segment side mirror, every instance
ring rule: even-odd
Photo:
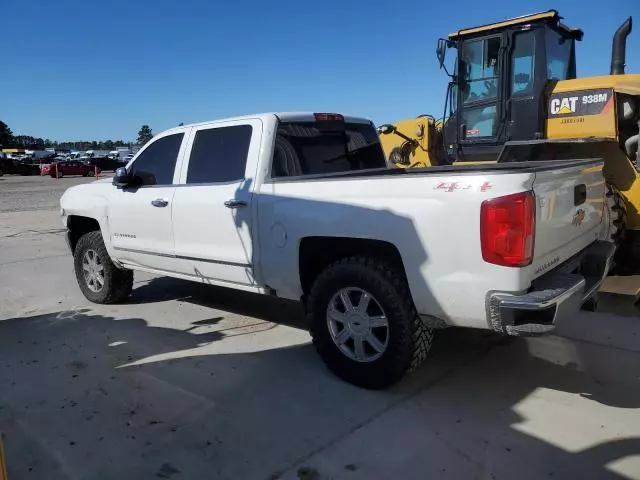
[[[453,76],[447,69],[445,64],[446,52],[448,48],[451,48],[456,46],[455,42],[447,39],[439,39],[437,44],[436,53],[437,58],[439,62],[439,68],[444,69],[447,75],[453,78]],[[454,73],[456,71],[454,67]]]
[[[119,188],[127,187],[131,182],[132,178],[128,171],[124,167],[120,167],[116,169],[115,174],[113,178],[113,185]]]
[[[384,124],[384,125],[379,126],[377,130],[379,135],[380,134],[385,135],[393,133],[395,131],[395,127],[392,125],[388,124]]]
[[[436,52],[437,60],[438,58],[440,68],[443,68],[446,56],[446,52],[448,45],[448,41],[444,39],[439,39],[437,45]]]

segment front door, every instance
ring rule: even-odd
[[[109,199],[109,222],[111,242],[119,257],[125,263],[157,270],[172,271],[176,262],[174,258],[174,242],[172,228],[172,209],[176,189],[174,179],[178,174],[181,154],[186,144],[187,130],[181,132],[168,134],[155,139],[142,150],[129,168],[134,181],[134,186],[119,189],[114,186]]]
[[[255,284],[253,269],[252,220],[252,196],[262,133],[262,122],[257,119],[214,123],[193,128],[188,148],[189,154],[182,171],[181,185],[175,192],[173,208],[173,220],[176,258],[180,260],[181,273],[195,277],[206,283],[210,281],[224,284],[245,285],[249,286]]]

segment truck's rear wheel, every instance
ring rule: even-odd
[[[418,315],[412,300],[404,275],[385,262],[366,257],[354,257],[344,259],[329,266],[318,276],[311,290],[308,307],[312,338],[317,351],[330,370],[345,381],[361,387],[373,389],[386,388],[397,382],[409,371],[416,368],[425,360],[433,339],[433,331],[424,324]]]
[[[82,236],[77,243],[74,253],[74,264],[77,281],[84,296],[91,302],[102,304],[108,304],[123,301],[131,294],[133,283],[133,272],[129,270],[123,270],[116,267],[111,260],[106,249],[101,233],[97,231],[93,231]]]

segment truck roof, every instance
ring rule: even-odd
[[[301,122],[311,122],[315,121],[315,113],[326,113],[324,112],[270,112],[248,115],[223,118],[208,121],[189,124],[170,128],[164,131],[169,131],[176,130],[187,127],[191,127],[205,125],[213,123],[224,123],[234,121],[253,119],[259,119],[264,120],[270,118],[276,117],[281,121],[292,122],[296,121]],[[373,123],[369,118],[340,114],[344,117],[345,122],[352,123],[362,123],[364,124]],[[339,114],[336,112],[331,112],[331,114]]]

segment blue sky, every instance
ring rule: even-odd
[[[439,1],[419,0],[368,0],[276,1],[156,0],[152,1],[2,0],[2,72],[0,79],[0,117],[15,133],[57,140],[134,139],[141,124],[149,124],[155,133],[175,125],[263,111],[335,111],[368,117],[378,124],[426,113],[441,116],[447,77],[438,67],[434,52],[437,39],[457,29],[553,8],[559,11],[567,25],[584,29],[586,38],[578,45],[578,76],[608,74],[613,31],[631,14],[636,24],[629,39],[627,53],[628,72],[640,72],[640,4],[635,0],[611,0],[596,5],[585,0],[556,0],[552,2],[532,0]]]

